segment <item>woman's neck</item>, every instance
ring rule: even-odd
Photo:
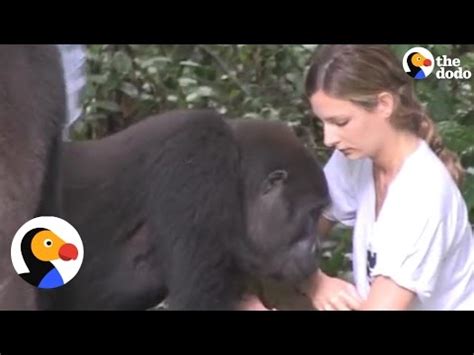
[[[393,177],[398,173],[407,157],[417,150],[420,140],[417,136],[410,133],[395,131],[393,135],[387,136],[382,147],[372,158],[374,165],[374,172],[389,177]]]
[[[379,214],[385,200],[390,185],[401,169],[408,156],[412,154],[417,148],[420,142],[419,138],[411,134],[396,132],[398,133],[385,138],[383,147],[373,156],[373,175],[375,191],[375,219],[378,219]]]

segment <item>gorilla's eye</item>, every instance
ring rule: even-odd
[[[45,240],[44,241],[44,246],[49,248],[49,246],[50,248],[53,244],[52,240],[48,239],[47,239]]]

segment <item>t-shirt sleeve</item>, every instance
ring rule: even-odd
[[[352,227],[355,223],[357,205],[354,180],[354,173],[355,167],[353,162],[345,158],[343,154],[336,150],[335,150],[325,166],[324,169],[328,185],[331,201],[330,205],[323,213],[324,217],[330,220],[337,221]]]
[[[374,248],[377,252],[377,262],[371,273],[372,277],[382,275],[390,278],[399,285],[416,293],[422,303],[431,296],[436,285],[440,271],[440,267],[444,256],[449,248],[451,237],[447,222],[435,214],[430,216],[426,214],[416,213],[409,207],[407,210],[401,212],[397,220],[393,219],[389,222],[381,221],[374,236],[375,240],[378,240],[379,247]]]

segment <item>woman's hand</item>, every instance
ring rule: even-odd
[[[311,283],[305,292],[312,301],[314,306],[319,310],[356,310],[360,308],[363,302],[354,285],[341,279],[328,276],[321,271],[317,271],[319,272],[312,278]]]

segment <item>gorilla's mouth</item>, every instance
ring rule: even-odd
[[[277,258],[268,263],[269,267],[264,274],[264,276],[279,282],[287,282],[292,284],[296,284],[302,282],[316,272],[319,268],[320,262],[318,255],[308,250],[302,254],[297,252],[289,255],[280,255],[280,258]]]
[[[299,220],[295,219],[289,222],[300,227],[294,230],[293,236],[288,244],[281,245],[278,252],[275,252],[265,258],[266,261],[260,264],[261,268],[259,268],[261,276],[280,282],[298,283],[306,279],[318,270],[320,262],[319,251],[319,245],[316,227],[316,220],[319,214],[312,209],[311,211],[306,210],[305,214],[300,214]]]

